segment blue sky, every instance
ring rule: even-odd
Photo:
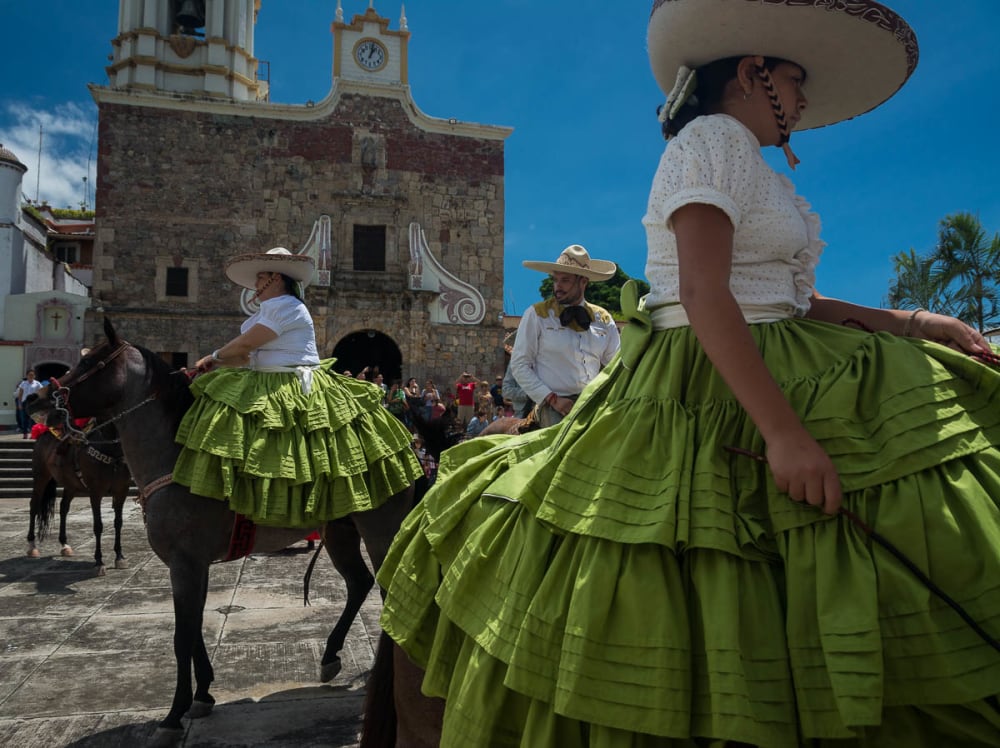
[[[651,179],[663,146],[654,112],[662,97],[649,71],[644,42],[649,0],[534,0],[412,0],[404,5],[410,31],[410,83],[415,103],[430,116],[514,127],[506,143],[505,312],[515,314],[537,299],[541,274],[521,268],[521,260],[553,260],[567,243],[582,243],[595,257],[617,260],[629,275],[643,276],[646,248],[641,222]],[[793,136],[793,145],[802,163],[790,178],[821,216],[827,248],[818,271],[818,288],[824,294],[874,306],[882,304],[892,272],[892,255],[913,248],[923,253],[935,245],[939,220],[957,210],[977,213],[990,235],[1000,230],[1000,151],[996,136],[1000,106],[1000,57],[995,36],[1000,20],[998,0],[896,0],[890,3],[914,28],[920,43],[920,62],[908,85],[884,106],[856,120]],[[6,36],[0,73],[0,140],[28,166],[23,193],[58,206],[92,204],[96,154],[96,111],[86,84],[107,84],[104,67],[116,32],[117,1],[47,0],[42,6],[17,0],[0,0]],[[297,103],[323,99],[331,89],[332,22],[337,0],[263,0],[256,30],[256,55],[270,64],[272,102]],[[375,0],[374,8],[398,29],[400,0]],[[365,11],[369,0],[342,0],[346,17]],[[781,153],[773,149],[767,160],[787,172]],[[38,166],[38,123],[45,128],[40,172]]]

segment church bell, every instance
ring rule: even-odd
[[[182,28],[184,32],[190,33],[197,29],[205,26],[205,5],[204,0],[183,0],[179,5],[179,9],[175,16],[176,23]]]

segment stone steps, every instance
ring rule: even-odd
[[[0,440],[0,499],[19,499],[30,500],[33,488],[32,453],[35,444],[34,440],[8,437]],[[134,483],[130,490],[129,496],[135,496],[138,492]]]

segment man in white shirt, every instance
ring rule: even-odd
[[[41,382],[35,379],[35,371],[30,369],[26,372],[25,379],[20,382],[14,392],[17,425],[22,434],[22,439],[27,439],[32,425],[32,419],[28,414],[24,406],[24,401],[29,395],[34,394],[43,386]]]
[[[579,245],[571,245],[562,252],[555,263],[524,261],[523,266],[551,274],[553,281],[553,298],[535,304],[523,313],[511,355],[510,370],[517,383],[538,406],[538,420],[543,427],[558,423],[570,410],[582,390],[614,356],[620,346],[620,335],[611,314],[601,307],[587,302],[584,297],[588,282],[606,280],[614,275],[617,266],[613,262],[591,259],[586,249]]]

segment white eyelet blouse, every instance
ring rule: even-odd
[[[644,225],[647,232],[648,253],[646,275],[652,287],[646,302],[647,309],[673,304],[666,315],[654,314],[657,328],[687,325],[687,317],[679,303],[679,273],[676,239],[669,221],[674,211],[688,203],[710,204],[722,210],[735,226],[730,288],[749,322],[801,316],[808,311],[815,282],[815,267],[826,243],[819,239],[820,220],[786,177],[775,172],[762,158],[759,141],[742,123],[726,114],[702,116],[689,123],[667,146],[652,184]]]

